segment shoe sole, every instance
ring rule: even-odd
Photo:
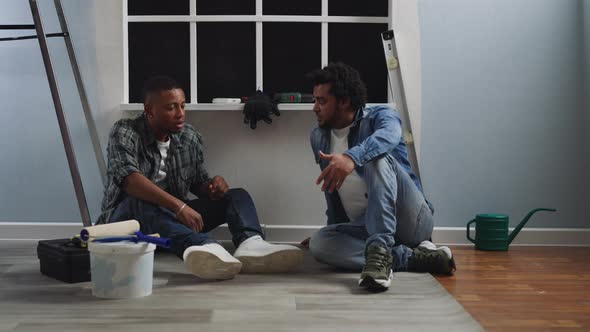
[[[302,263],[304,254],[301,250],[282,250],[263,256],[241,256],[236,258],[243,263],[241,273],[282,273],[290,271]]]
[[[441,274],[452,275],[454,274],[456,270],[456,266],[454,258],[454,254],[453,256],[451,249],[446,246],[440,246],[442,247],[438,247],[438,250],[442,249],[446,249],[450,252],[449,265],[450,271],[447,273],[443,273]]]
[[[450,273],[449,271],[448,275],[453,275],[456,271],[456,264],[454,258],[455,257],[451,257],[449,265],[450,267]]]
[[[194,251],[188,255],[185,261],[185,264],[190,272],[201,279],[216,279],[221,280],[232,279],[235,275],[239,273],[242,267],[242,262],[227,262],[222,260],[216,255],[212,253],[204,251]]]
[[[370,291],[373,292],[380,292],[388,290],[390,286],[393,276],[392,272],[389,273],[389,277],[387,280],[379,279],[375,279],[369,276],[368,276],[364,278],[359,281],[359,286],[365,288]]]

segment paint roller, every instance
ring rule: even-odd
[[[80,237],[83,241],[87,241],[91,240],[95,242],[117,242],[121,241],[144,242],[152,243],[166,248],[170,248],[170,239],[146,235],[139,231],[140,227],[138,220],[130,220],[112,223],[86,227],[80,233]]]
[[[139,231],[135,231],[133,236],[126,236],[110,237],[93,239],[95,240],[93,242],[109,243],[112,242],[129,241],[137,243],[140,242],[146,242],[155,244],[166,248],[170,248],[170,239],[166,238],[162,238],[146,235]]]
[[[106,237],[113,236],[130,235],[135,232],[140,230],[140,225],[138,221],[133,219],[124,221],[112,223],[93,226],[83,228],[80,234],[81,240],[87,241],[93,238]]]

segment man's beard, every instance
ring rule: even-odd
[[[320,123],[319,119],[318,122],[318,127],[321,129],[328,130],[333,129],[333,126],[329,120],[331,119],[324,119],[323,123]]]

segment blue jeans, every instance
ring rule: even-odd
[[[431,237],[433,228],[433,218],[432,211],[424,196],[407,173],[392,156],[388,155],[371,161],[364,166],[364,178],[368,192],[368,203],[366,211],[359,219],[346,223],[339,223],[325,226],[313,235],[310,242],[310,249],[312,254],[318,261],[342,268],[354,270],[361,270],[365,263],[365,250],[371,244],[378,244],[390,250],[394,256],[393,265],[393,271],[407,271],[407,263],[412,251],[421,242]]]
[[[170,210],[127,195],[114,211],[109,222],[116,222],[131,219],[139,220],[141,232],[146,234],[157,233],[162,237],[171,239],[171,250],[178,256],[182,258],[185,249],[191,246],[217,242],[207,233],[222,224],[227,223],[232,236],[232,241],[236,247],[247,238],[256,235],[263,236],[254,203],[248,192],[243,189],[230,189],[221,200],[197,199],[186,202],[189,206],[202,215],[204,226],[203,232],[196,232],[179,222],[176,218],[175,213]]]

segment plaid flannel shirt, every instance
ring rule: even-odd
[[[104,197],[102,203],[102,212],[96,223],[99,224],[108,222],[113,211],[125,196],[122,186],[126,176],[136,172],[142,174],[153,182],[158,172],[161,159],[156,140],[144,114],[132,119],[123,119],[116,122],[110,133],[107,151],[108,157],[107,181],[104,190]],[[201,135],[190,124],[185,124],[181,132],[170,134],[170,147],[165,161],[166,169],[166,191],[172,195],[182,200],[187,200],[188,191],[198,196],[201,184],[211,179],[203,166],[203,144]]]

